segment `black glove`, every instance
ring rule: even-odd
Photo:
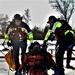
[[[30,44],[29,49],[33,49],[33,43],[31,43],[31,46]]]
[[[2,44],[3,46],[6,45],[5,40],[4,40]]]
[[[52,42],[55,38],[55,37],[54,35],[51,39]]]
[[[4,42],[2,43],[3,47],[5,45],[12,46],[11,42],[6,42],[8,43]]]
[[[42,47],[45,47],[46,45],[46,41],[44,41]]]
[[[46,51],[47,48],[46,41],[44,41],[42,46],[42,50],[45,51]]]
[[[16,71],[15,75],[22,75],[20,71]]]
[[[9,46],[11,46],[13,45],[9,42],[7,42],[8,47]]]

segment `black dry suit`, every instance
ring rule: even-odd
[[[47,41],[49,37],[50,35],[51,37],[52,31],[54,33],[56,38],[57,38],[57,43],[59,46],[59,48],[56,54],[56,62],[58,65],[60,71],[60,75],[64,75],[63,62],[63,58],[65,50],[67,50],[67,65],[69,65],[71,58],[72,50],[74,43],[74,37],[73,39],[74,32],[71,27],[66,21],[63,20],[55,22],[52,28],[53,29],[49,29],[46,35],[44,40]]]
[[[15,25],[15,23],[13,22],[11,22],[6,31],[6,34],[4,35],[5,39],[5,42],[8,43],[10,39],[13,47],[13,55],[16,66],[16,71],[19,67],[19,48],[21,48],[22,55],[22,59],[23,61],[23,57],[26,51],[27,43],[27,37],[29,39],[32,44],[33,42],[33,35],[30,28],[29,27],[26,23],[22,22],[21,23],[19,26]]]

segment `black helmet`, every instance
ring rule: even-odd
[[[14,16],[14,20],[22,20],[22,16],[21,18],[20,14],[15,14]]]
[[[51,23],[50,22],[52,19],[56,21],[57,20],[55,16],[50,16],[48,19],[47,23]]]
[[[38,54],[41,50],[40,49],[40,45],[36,40],[33,45],[33,48],[28,51],[31,52],[33,54]]]
[[[35,40],[33,48],[34,50],[40,48],[40,44],[36,41]]]

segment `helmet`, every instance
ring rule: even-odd
[[[51,23],[50,22],[52,19],[54,20],[57,20],[55,16],[50,16],[48,19],[47,23]]]
[[[40,49],[40,45],[37,41],[35,42],[34,43],[33,50],[35,50]]]
[[[20,14],[15,14],[14,16],[14,20],[22,20],[22,16],[21,18]]]
[[[33,45],[33,48],[28,51],[31,52],[33,54],[38,54],[41,50],[40,49],[40,45],[36,40]]]

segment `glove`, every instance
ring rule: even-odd
[[[13,45],[9,42],[7,42],[8,47],[9,46],[11,46]]]
[[[15,75],[22,75],[20,69],[18,69],[15,73]]]
[[[19,71],[14,74],[16,75],[22,75],[21,72],[20,73]]]
[[[55,70],[55,73],[52,75],[59,75],[59,70]]]
[[[51,36],[50,40],[53,41],[55,38],[55,36]]]
[[[44,41],[42,47],[43,48],[47,49],[45,48],[47,48],[46,41]]]
[[[5,43],[5,42],[3,42],[2,44],[4,47]]]
[[[44,41],[42,46],[42,50],[45,51],[46,51],[47,45],[46,46],[46,41]]]
[[[17,75],[21,75],[21,72],[17,72]]]
[[[45,47],[46,45],[46,41],[44,41],[42,47]]]
[[[31,43],[31,46],[30,44],[29,49],[33,49],[33,43]]]

